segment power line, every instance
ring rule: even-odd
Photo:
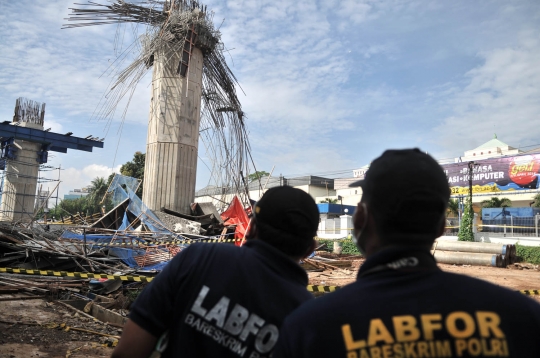
[[[345,175],[352,174],[354,170],[361,168],[359,167],[352,169],[345,169],[322,172],[295,174],[297,173],[287,174],[283,177],[295,178],[293,177],[310,176],[319,176],[326,177],[329,179],[352,178],[354,176],[342,176]],[[533,147],[537,147],[529,151],[523,153],[519,153],[515,155],[507,155],[482,159],[475,160],[475,162],[481,165],[485,165],[496,164],[500,163],[502,159],[510,158],[511,157],[522,156],[528,154],[532,154],[535,152],[540,152],[540,144],[534,144],[536,145],[523,146],[519,148]],[[457,162],[444,163],[440,166],[455,166],[457,170],[459,168],[460,170],[452,171],[451,174],[459,174],[462,168],[467,168],[468,160],[463,162]],[[446,160],[455,159],[456,157],[452,158],[447,158],[439,159],[435,158],[439,163]],[[450,172],[447,174],[450,175]]]

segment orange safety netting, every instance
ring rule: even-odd
[[[230,206],[226,211],[221,214],[221,218],[222,218],[226,226],[232,225],[236,225],[235,234],[235,240],[236,238],[235,245],[237,246],[241,246],[242,239],[245,237],[246,231],[248,227],[249,221],[248,215],[247,215],[242,203],[236,195],[231,202]]]

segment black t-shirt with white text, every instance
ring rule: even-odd
[[[253,358],[270,356],[279,335],[279,329],[286,315],[312,296],[306,289],[308,281],[306,272],[295,262],[273,247],[260,240],[250,240],[241,248],[225,244],[193,244],[179,253],[141,293],[132,307],[129,318],[157,338],[169,330],[169,344],[162,357],[238,357]]]

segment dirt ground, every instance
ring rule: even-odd
[[[70,329],[66,331],[65,327],[80,328],[113,336],[121,335],[121,330],[81,315],[59,304],[41,299],[30,300],[0,301],[0,358],[26,358],[30,357],[51,358],[88,358],[109,357],[113,348],[109,347],[114,342],[115,338]],[[463,265],[454,265],[438,264],[443,270],[462,274],[482,279],[515,290],[525,290],[540,289],[540,270],[538,265],[516,264],[506,268],[499,268]],[[327,270],[308,273],[311,285],[343,286],[355,281],[357,272],[364,260],[358,257],[344,256],[340,257],[332,256],[336,258],[353,261],[351,267],[334,270]],[[540,296],[530,296],[540,303]],[[1,295],[0,297],[9,297],[9,295]],[[62,322],[65,326],[59,326]]]
[[[494,284],[516,290],[540,290],[540,265],[522,264],[519,263],[511,265],[506,268],[486,267],[480,266],[439,264],[438,266],[444,271],[467,275],[473,277],[488,281]],[[315,285],[342,286],[356,281],[356,274],[359,268],[363,264],[364,259],[357,257],[342,257],[328,254],[327,258],[334,258],[342,260],[352,260],[351,268],[336,270],[327,270],[320,272],[309,272],[309,283]],[[540,295],[529,296],[540,303]]]
[[[42,299],[33,300],[0,301],[0,358],[27,358],[31,357],[50,358],[86,358],[109,357],[113,349],[107,346],[113,344],[114,338],[102,336],[84,332],[79,332],[72,329],[66,330],[66,326],[104,333],[115,336],[120,333],[117,328],[108,326],[102,323],[80,315],[58,304],[50,303]],[[1,297],[8,297],[11,295],[2,295]],[[35,325],[23,324],[25,323],[32,323]],[[60,326],[63,322],[65,326]]]

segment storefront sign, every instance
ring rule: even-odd
[[[500,158],[494,158],[475,161],[475,164],[472,175],[473,193],[479,193],[534,189],[539,189],[539,184],[540,154],[533,155],[524,155]],[[447,176],[452,195],[465,194],[469,194],[469,173],[468,162],[462,162],[442,165]]]

